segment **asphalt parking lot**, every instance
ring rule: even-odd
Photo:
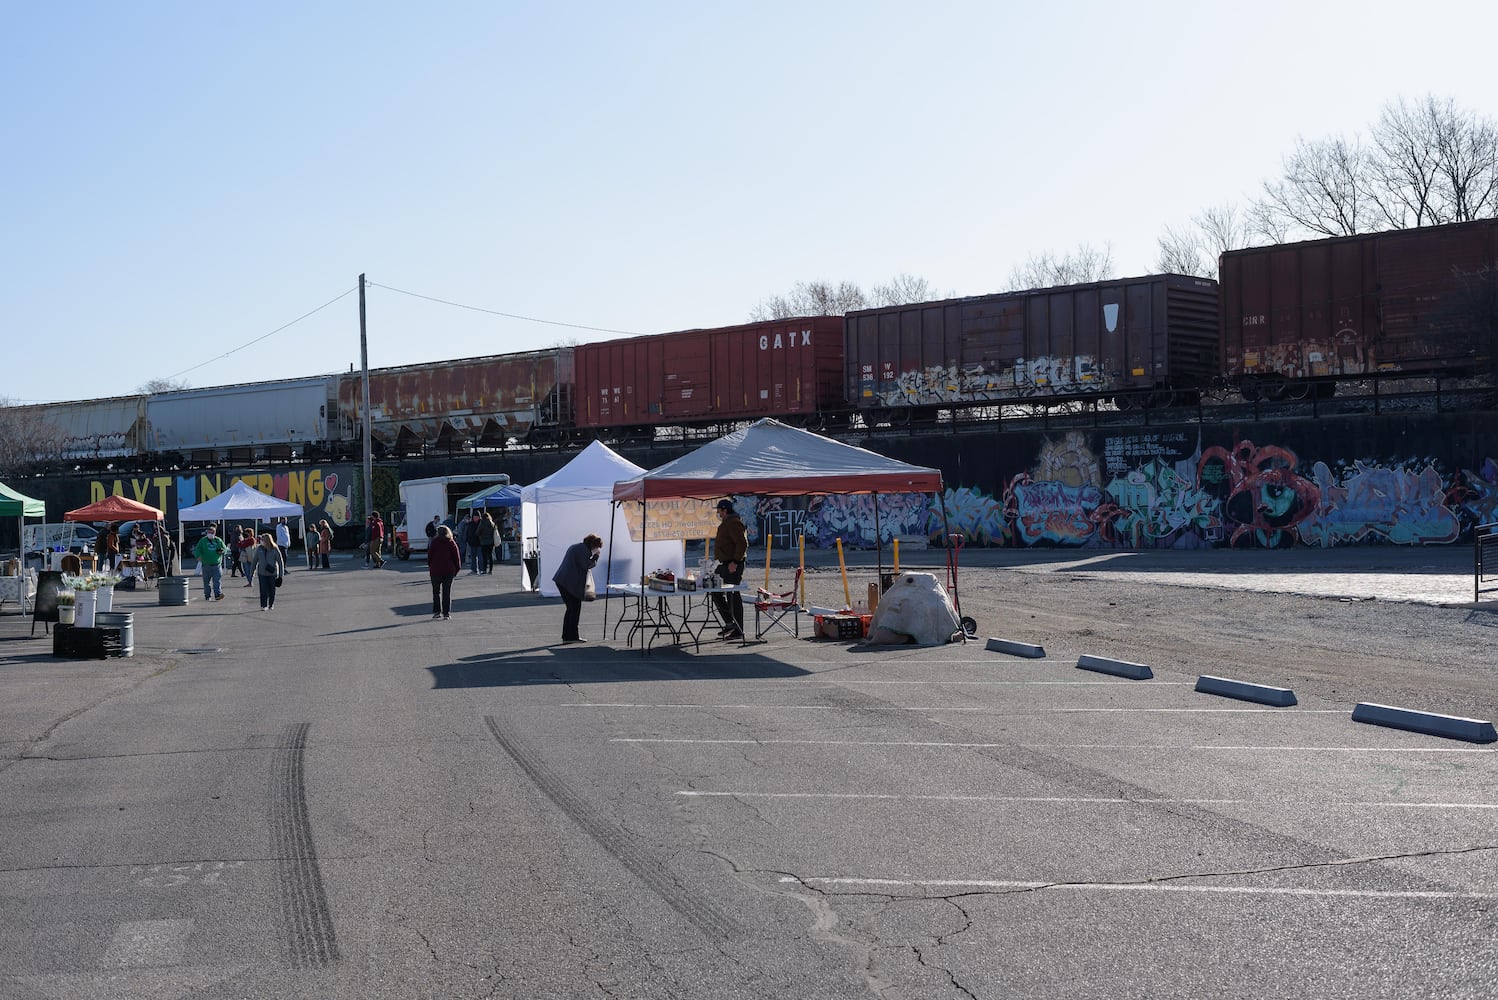
[[[364,987],[364,995],[788,997],[1489,997],[1498,967],[1498,748],[1352,722],[1351,707],[1422,664],[1374,649],[1358,628],[1321,629],[1322,664],[1296,685],[1299,704],[1277,709],[1194,692],[1197,673],[1266,663],[1255,680],[1278,679],[1306,641],[1282,627],[1217,660],[1180,652],[1181,638],[1225,597],[1236,617],[1288,618],[1285,608],[1375,616],[1397,636],[1439,625],[1453,676],[1492,686],[1492,661],[1474,661],[1491,629],[1469,609],[1397,602],[1374,578],[1418,579],[1422,594],[1454,593],[1461,575],[1365,560],[1325,573],[1181,561],[1073,555],[1019,562],[999,554],[964,554],[972,615],[1044,643],[1044,660],[990,653],[981,642],[921,649],[793,640],[642,653],[605,640],[601,606],[585,610],[583,646],[556,646],[561,607],[517,592],[508,578],[460,578],[452,623],[430,622],[421,563],[375,573],[352,564],[288,581],[297,598],[267,617],[230,602],[157,610],[138,594],[138,656],[130,661],[55,661],[37,657],[13,619],[0,620],[0,718],[6,729],[0,766],[0,891],[9,912],[75,928],[50,947],[31,926],[0,950],[0,996],[58,996],[108,975],[116,996],[152,995],[192,970],[205,996],[324,995]],[[201,781],[191,762],[237,752],[296,756],[325,907],[274,909],[276,843],[255,844],[267,807],[242,805],[237,851],[178,844],[202,822],[177,803]],[[90,872],[126,860],[244,865],[251,892],[236,902],[211,892],[102,911]],[[126,834],[79,837],[75,825],[103,803],[132,802],[130,785],[104,777],[123,757],[138,762],[127,777],[162,808]],[[1130,653],[1154,664],[1153,679],[1133,681],[1076,668],[1078,656]],[[249,640],[273,620],[270,642],[298,664],[267,668]],[[1076,629],[1110,601],[1132,632]],[[117,937],[127,922],[174,944],[130,950]],[[814,597],[842,591],[835,564],[813,575]],[[1065,601],[1053,621],[1016,611]],[[79,765],[99,772],[84,789],[68,783]],[[1271,591],[1241,587],[1255,574],[1278,579]],[[1324,676],[1361,655],[1352,676]],[[145,791],[170,777],[172,795]]]

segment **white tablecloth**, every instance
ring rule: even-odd
[[[36,582],[34,576],[16,576],[12,577],[0,577],[0,605],[15,604],[17,611],[24,613],[27,609],[31,600],[35,596],[36,588]],[[22,601],[23,593],[27,603],[23,606]]]

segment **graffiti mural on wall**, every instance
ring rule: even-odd
[[[1087,433],[1072,432],[1043,442],[1030,468],[1009,476],[998,496],[969,486],[948,487],[938,505],[925,496],[879,496],[878,534],[884,544],[897,535],[921,534],[938,543],[943,530],[963,534],[966,544],[985,546],[1044,546],[1119,549],[1159,548],[1331,546],[1357,544],[1451,544],[1474,524],[1498,520],[1498,460],[1486,459],[1479,468],[1446,473],[1434,458],[1306,460],[1291,447],[1236,437],[1229,443],[1207,443],[1183,433],[1108,436],[1097,449]],[[809,547],[873,547],[876,535],[872,497],[814,497],[794,521],[804,529]],[[769,508],[764,500],[756,513],[767,525]]]
[[[1385,541],[1397,544],[1448,544],[1457,540],[1463,529],[1457,513],[1447,506],[1448,493],[1436,465],[1427,462],[1422,469],[1402,466],[1376,467],[1359,460],[1337,475],[1325,462],[1316,462],[1312,470],[1323,498],[1314,513],[1298,527],[1303,542],[1324,547],[1373,541]]]
[[[1314,512],[1320,500],[1320,490],[1315,482],[1296,473],[1297,457],[1292,451],[1278,446],[1259,447],[1249,440],[1237,441],[1231,449],[1215,446],[1206,449],[1198,462],[1198,483],[1219,501],[1218,513],[1228,531],[1227,544],[1271,548],[1294,546],[1297,539],[1295,528]]]
[[[106,480],[96,479],[89,482],[90,503],[111,495],[125,496],[168,511],[169,520],[174,520],[176,511],[214,498],[238,481],[244,481],[262,493],[303,505],[308,517],[325,518],[334,526],[346,526],[362,515],[355,485],[362,473],[357,466],[318,467],[271,472],[215,472]]]

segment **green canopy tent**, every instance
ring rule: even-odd
[[[45,505],[44,501],[25,496],[0,482],[0,517],[13,517],[17,519],[17,544],[19,552],[24,535],[24,519],[29,517],[45,520]]]
[[[24,547],[24,520],[29,517],[45,521],[45,505],[44,501],[25,496],[0,482],[0,518],[15,517],[17,521],[17,550],[21,555],[16,582],[16,599],[24,615],[27,602],[26,594]]]

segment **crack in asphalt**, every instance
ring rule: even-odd
[[[911,886],[921,890],[920,895],[909,895],[890,892],[872,892],[862,888],[840,891],[835,888],[824,888],[810,884],[820,881],[833,881],[835,877],[776,873],[816,891],[843,896],[869,896],[891,900],[910,899],[954,900],[969,897],[994,896],[1041,892],[1047,889],[1153,885],[1195,879],[1248,876],[1376,864],[1425,858],[1454,856],[1498,850],[1498,845],[1475,845],[1468,847],[1338,859],[1328,861],[1280,865],[1257,868],[1182,873],[1137,879],[1070,881],[1048,882],[1034,885],[995,887],[951,892],[933,891],[934,886]]]

